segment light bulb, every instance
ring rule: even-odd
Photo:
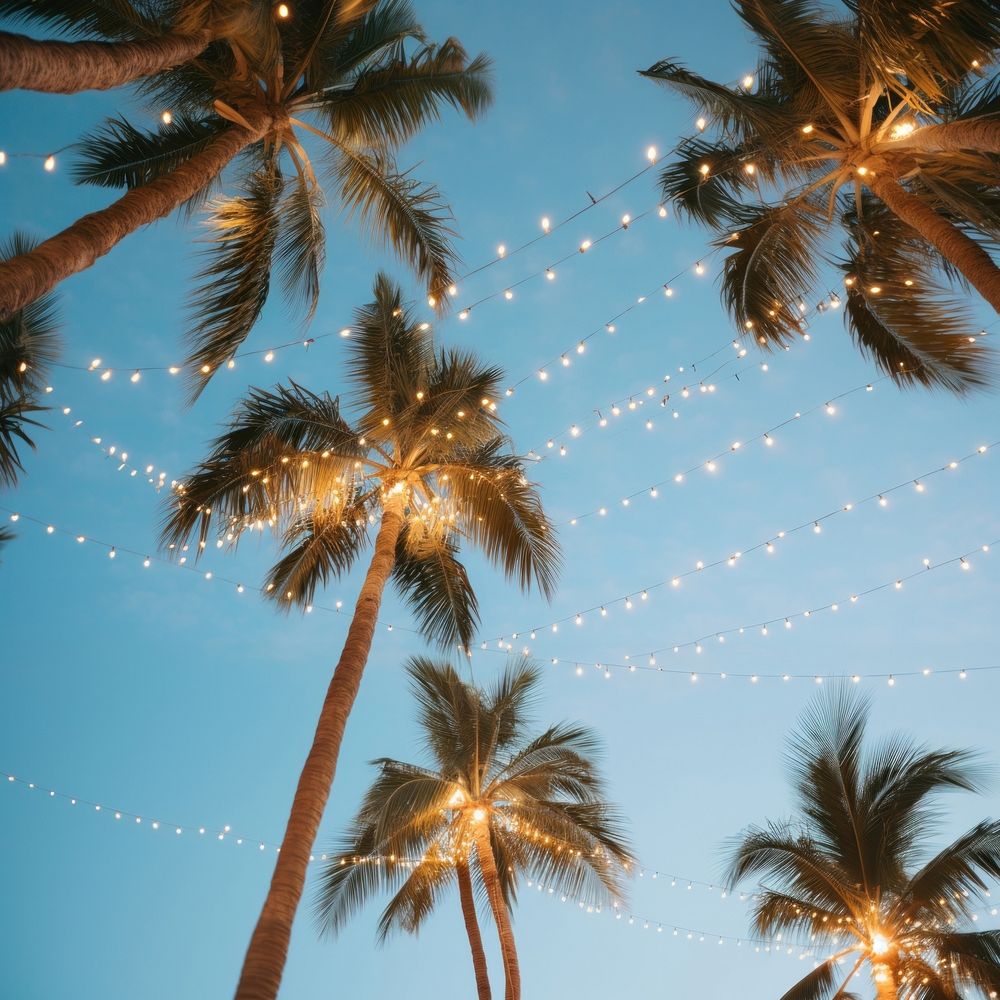
[[[699,131],[704,131],[707,125],[707,120],[703,117],[699,117],[696,121],[696,126]]]
[[[541,220],[541,226],[544,232],[548,233],[550,231],[551,225],[549,217],[545,216]]]
[[[46,172],[53,172],[56,167],[56,159],[53,154],[49,154],[45,159],[43,165]]]
[[[276,11],[277,16],[281,19],[287,19],[290,15],[290,9],[288,5],[284,3],[282,3],[277,6]]]
[[[161,115],[161,120],[164,125],[170,125],[173,120],[172,112],[168,110],[164,110]]]
[[[657,157],[657,150],[655,146],[649,146],[646,152],[646,157],[651,163],[656,161]]]

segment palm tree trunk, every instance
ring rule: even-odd
[[[939,250],[944,257],[961,273],[1000,314],[1000,270],[991,257],[981,246],[916,196],[910,193],[892,177],[876,172],[865,177],[865,182],[872,192],[898,217]]]
[[[213,37],[208,29],[191,35],[169,34],[137,41],[110,42],[88,41],[75,42],[38,40],[19,34],[0,32],[0,91],[23,89],[52,93],[70,94],[86,90],[107,90],[192,60],[202,52]]]
[[[212,181],[237,154],[257,140],[271,128],[274,119],[268,116],[254,121],[252,131],[235,124],[223,131],[206,147],[167,175],[130,190],[110,206],[82,217],[61,232],[40,244],[28,253],[0,262],[0,321],[7,319],[15,312],[53,289],[60,281],[87,268],[132,232],[169,214]]]
[[[877,143],[872,147],[872,153],[899,153],[904,154],[912,152],[939,153],[954,152],[963,150],[993,153],[1000,153],[1000,122],[995,118],[976,118],[971,120],[925,126],[898,140],[888,140]]]
[[[471,949],[478,996],[478,1000],[492,1000],[485,954],[477,918],[471,878],[467,860],[458,860],[456,867],[462,911]]]
[[[876,989],[876,1000],[898,1000],[898,993],[895,972],[892,966],[884,963],[873,963],[872,969],[874,982]]]
[[[298,782],[270,886],[246,954],[235,996],[237,1000],[275,1000],[278,993],[296,910],[302,894],[311,851],[330,792],[346,723],[358,692],[372,642],[383,592],[393,570],[397,540],[403,526],[402,493],[386,502],[369,569],[362,586],[348,633],[319,716],[313,740]]]
[[[498,931],[505,974],[505,1000],[520,1000],[521,992],[519,966],[509,912],[503,896],[490,840],[489,828],[486,822],[476,823],[475,837],[478,861]]]

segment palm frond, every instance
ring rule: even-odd
[[[320,287],[319,282],[325,259],[325,234],[320,212],[324,202],[322,191],[318,186],[311,185],[299,174],[283,199],[279,209],[279,230],[274,256],[282,282],[286,299],[291,304],[305,306],[306,322],[311,320],[318,304]]]
[[[548,598],[554,591],[561,560],[557,539],[534,488],[527,480],[520,460],[505,453],[506,440],[498,438],[476,450],[455,456],[442,470],[449,476],[448,493],[458,504],[462,530],[469,539],[479,546],[490,561],[502,568],[507,577],[526,590],[534,584]]]
[[[429,336],[421,330],[409,309],[404,305],[401,288],[381,271],[375,278],[373,301],[355,311],[355,321],[347,346],[347,370],[355,386],[354,401],[366,411],[359,428],[367,435],[395,434],[400,418],[415,405],[417,392],[426,388],[426,377],[433,358],[433,347]]]
[[[738,216],[741,206],[741,194],[753,186],[750,177],[742,168],[746,162],[754,162],[754,158],[741,148],[693,138],[660,172],[659,181],[662,197],[680,212],[695,220],[714,227],[730,226]]]
[[[400,172],[389,155],[361,152],[341,142],[335,146],[332,164],[333,182],[349,215],[358,217],[370,230],[376,242],[389,247],[424,281],[429,291],[441,301],[447,288],[452,282],[457,260],[450,241],[455,234],[450,211],[436,187],[420,182],[408,172]]]
[[[283,544],[285,553],[269,571],[264,592],[283,609],[288,611],[294,605],[305,607],[312,605],[317,588],[326,584],[330,578],[339,578],[349,572],[369,543],[368,512],[364,503],[356,502],[328,508],[317,507],[293,520],[284,533]]]
[[[406,880],[386,906],[378,921],[377,940],[383,942],[393,930],[409,933],[416,933],[433,911],[442,893],[455,883],[456,873],[454,865],[442,862],[433,857],[421,861],[411,869]]]
[[[760,93],[749,94],[712,81],[692,72],[674,59],[664,59],[658,61],[647,69],[640,71],[640,75],[664,85],[688,99],[711,118],[712,124],[728,135],[761,137],[782,135],[788,131],[788,120],[779,102]]]
[[[139,129],[120,117],[108,119],[99,129],[80,139],[75,145],[78,157],[71,168],[76,183],[113,188],[135,188],[167,175],[202,151],[232,126],[229,122],[216,116],[196,118],[176,112],[171,122],[155,131]]]
[[[151,4],[126,0],[5,0],[3,14],[5,18],[43,25],[73,37],[94,37],[109,40],[128,40],[161,33],[167,26],[157,19],[155,7]]]
[[[801,335],[801,315],[796,305],[815,283],[817,277],[816,264],[823,231],[815,207],[807,201],[792,201],[780,206],[748,206],[740,208],[735,215],[738,225],[733,233],[719,240],[716,245],[732,249],[725,260],[721,282],[723,300],[736,323],[763,347],[783,346]]]
[[[782,995],[781,1000],[830,1000],[836,992],[837,978],[837,968],[834,962],[829,959],[822,962]]]
[[[46,294],[0,322],[0,401],[9,402],[37,396],[48,383],[49,366],[60,356],[62,344],[59,334],[60,325],[55,296]],[[0,261],[7,260],[29,252],[38,244],[22,233],[16,232],[0,245]]]
[[[265,169],[248,178],[243,194],[217,201],[209,221],[208,262],[197,275],[200,285],[191,299],[192,326],[187,336],[191,348],[184,365],[193,373],[188,379],[191,401],[197,399],[219,367],[230,359],[249,334],[264,307],[269,293],[271,267],[280,228],[280,199],[283,183],[276,171]]]
[[[1000,46],[1000,11],[992,0],[964,0],[958,3],[930,4],[916,0],[845,0],[857,15],[858,28],[864,38],[868,70],[891,89],[900,88],[900,68],[904,68],[908,85],[920,94],[927,107],[932,107],[946,95],[949,87],[964,80],[975,63]]]
[[[354,463],[366,455],[356,433],[340,414],[339,399],[313,393],[293,383],[269,391],[255,388],[236,408],[227,431],[215,440],[211,454],[180,485],[177,494],[166,501],[160,544],[177,548],[197,532],[201,544],[207,541],[213,522],[233,527],[237,543],[243,528],[256,521],[267,522],[297,515],[302,496],[313,495],[327,507],[353,502],[356,491],[353,481]]]
[[[465,113],[471,121],[484,115],[492,101],[489,58],[481,54],[470,61],[462,45],[456,39],[448,39],[439,45],[426,45],[411,56],[398,58],[363,71],[349,87],[332,89],[323,99],[321,107],[331,133],[349,146],[378,149],[398,147],[426,126],[441,119],[444,108],[448,106]]]
[[[400,537],[393,569],[393,583],[416,617],[421,633],[444,648],[459,645],[466,648],[470,646],[480,621],[478,602],[465,568],[457,557],[458,547],[447,538],[433,537],[414,543],[412,523]]]
[[[25,471],[20,450],[25,446],[33,450],[36,446],[28,431],[28,427],[42,427],[43,425],[27,415],[31,413],[44,412],[47,408],[23,398],[0,399],[0,486],[9,487],[16,486],[20,472]]]
[[[425,42],[424,31],[409,0],[381,0],[377,3],[368,3],[361,17],[336,22],[318,47],[311,72],[325,84],[348,84],[369,70],[380,66],[388,59],[396,58],[407,40]]]

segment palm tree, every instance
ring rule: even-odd
[[[656,63],[642,74],[679,92],[703,112],[698,124],[717,133],[689,141],[661,175],[662,191],[682,212],[717,229],[716,246],[729,250],[721,279],[723,299],[735,321],[765,346],[783,346],[802,333],[800,303],[819,284],[818,264],[825,259],[841,268],[845,277],[847,326],[860,349],[900,383],[943,387],[959,393],[989,382],[991,366],[979,343],[965,293],[969,284],[1000,312],[1000,271],[991,254],[1000,238],[1000,203],[995,186],[1000,163],[1000,78],[985,69],[1000,45],[1000,7],[992,0],[957,0],[947,3],[846,0],[846,17],[810,0],[736,0],[735,8],[763,50],[757,70],[736,89],[701,77],[671,59]],[[847,236],[842,253],[828,242],[836,218]]]
[[[255,22],[270,13],[270,5],[245,3],[240,0],[159,0],[155,4],[123,0],[96,2],[92,0],[5,0],[2,17],[43,25],[70,36],[88,36],[79,41],[38,40],[19,34],[0,32],[0,90],[21,89],[67,94],[90,89],[111,89],[196,59],[214,39],[225,39],[235,46],[253,41]]]
[[[928,856],[937,814],[932,803],[942,791],[979,791],[981,776],[974,754],[960,750],[932,750],[897,736],[867,751],[863,747],[869,706],[843,690],[813,705],[792,740],[788,756],[798,809],[794,820],[747,829],[733,852],[728,876],[732,884],[751,875],[774,879],[756,895],[753,922],[757,932],[769,936],[778,931],[803,932],[832,954],[786,993],[782,1000],[849,1000],[848,983],[867,963],[879,1000],[956,1000],[978,994],[994,997],[1000,989],[1000,930],[972,931],[969,919],[991,880],[1000,877],[1000,821],[982,821],[946,847]]]
[[[48,366],[58,357],[60,345],[55,304],[52,296],[45,296],[0,322],[0,486],[13,487],[24,468],[19,450],[22,446],[35,447],[30,428],[42,426],[32,415],[49,409],[40,402],[45,390]],[[23,234],[15,234],[0,247],[0,261],[30,251],[32,244]]]
[[[383,591],[390,579],[414,611],[422,633],[445,645],[469,646],[478,622],[477,601],[457,553],[463,541],[472,543],[524,589],[536,585],[548,598],[554,590],[560,555],[554,532],[496,413],[503,372],[460,350],[436,351],[430,337],[404,306],[400,290],[384,275],[376,277],[373,303],[359,309],[348,340],[348,373],[358,417],[352,424],[343,417],[339,400],[293,384],[270,391],[255,389],[238,407],[228,431],[170,501],[162,539],[174,552],[195,535],[202,550],[214,529],[235,546],[244,531],[270,524],[282,529],[285,553],[270,571],[263,591],[283,609],[311,604],[318,586],[351,570],[367,546],[370,526],[377,525],[372,555],[340,657],[323,704],[312,745],[301,774],[268,895],[249,947],[237,993],[239,1000],[273,1000],[278,990],[294,913],[302,892],[311,847],[328,797],[347,718],[356,697],[372,641]]]
[[[462,681],[453,666],[417,656],[407,666],[419,707],[422,742],[432,763],[426,767],[384,758],[373,762],[380,770],[346,836],[337,844],[323,872],[318,911],[323,928],[335,933],[370,896],[387,888],[394,893],[379,922],[380,941],[393,930],[417,932],[445,889],[457,880],[480,1000],[489,1000],[490,990],[475,908],[473,881],[488,901],[499,932],[508,1000],[520,998],[520,977],[510,915],[520,877],[526,874],[557,891],[597,903],[619,900],[632,856],[595,765],[596,735],[579,725],[557,724],[532,737],[528,731],[528,710],[542,675],[528,660],[513,660],[490,688],[484,690]]]
[[[427,284],[433,301],[444,302],[455,262],[450,214],[438,191],[396,166],[395,150],[450,105],[476,119],[490,103],[489,60],[483,55],[470,60],[456,39],[428,45],[408,0],[356,0],[347,18],[336,0],[303,0],[289,19],[261,21],[255,57],[222,42],[212,44],[197,61],[148,79],[142,90],[162,107],[173,109],[170,122],[150,132],[117,118],[81,141],[77,177],[84,183],[129,190],[116,203],[80,219],[27,254],[0,264],[0,316],[8,315],[92,263],[135,229],[210,197],[226,167],[238,156],[238,190],[212,202],[206,260],[193,301],[188,370],[193,396],[244,341],[267,300],[272,267],[277,264],[287,298],[311,316],[317,303],[325,240],[321,212],[325,197],[306,147],[310,140],[322,148],[330,188],[346,213],[359,216],[376,240],[391,246]]]

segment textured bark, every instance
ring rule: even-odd
[[[0,320],[7,319],[15,312],[53,289],[60,281],[87,268],[132,232],[169,214],[212,181],[235,156],[258,139],[271,127],[272,118],[255,121],[253,132],[235,124],[225,130],[204,149],[167,175],[129,191],[110,206],[82,217],[60,233],[46,240],[29,252],[0,263]]]
[[[198,56],[211,40],[211,31],[205,30],[192,35],[169,34],[142,40],[117,42],[82,41],[77,42],[38,40],[19,34],[0,32],[0,91],[19,89],[66,94],[89,90],[111,89],[189,61]]]
[[[918,128],[907,136],[898,140],[888,140],[875,144],[872,148],[872,153],[907,153],[911,152],[942,153],[966,150],[993,153],[1000,153],[1000,118],[981,118]]]
[[[383,592],[393,569],[397,541],[403,525],[402,499],[386,504],[372,559],[362,587],[348,633],[322,707],[311,746],[299,779],[269,890],[247,951],[235,996],[237,1000],[273,1000],[278,995],[294,918],[303,890],[311,851],[330,792],[347,720],[356,698],[371,646]]]
[[[867,175],[865,182],[874,194],[898,217],[919,233],[926,240],[937,248],[946,259],[958,269],[996,311],[1000,314],[1000,270],[989,255],[982,247],[916,196],[909,193],[893,177],[877,173]]]
[[[498,931],[505,974],[505,1000],[520,1000],[521,991],[519,966],[509,911],[504,899],[494,858],[487,823],[477,823],[475,836],[478,862]]]
[[[485,955],[477,917],[470,873],[467,861],[461,859],[456,865],[457,876],[462,910],[472,955],[477,990],[478,1000],[491,1000],[491,992]]]

